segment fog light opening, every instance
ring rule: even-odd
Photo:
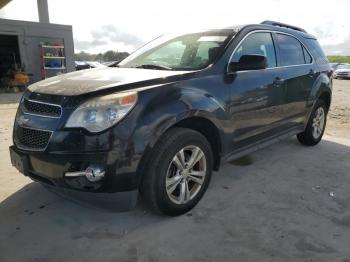
[[[101,166],[95,165],[89,165],[91,166],[87,167],[85,171],[66,172],[65,175],[65,177],[71,178],[78,177],[83,177],[85,176],[88,181],[93,182],[97,182],[101,180],[105,175],[105,171]]]
[[[95,165],[91,165],[93,166],[89,166],[85,171],[85,177],[86,177],[88,181],[92,182],[96,182],[101,180],[104,177],[105,173],[105,172],[102,167]]]

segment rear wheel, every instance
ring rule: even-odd
[[[321,140],[326,126],[327,110],[325,103],[323,100],[318,100],[313,110],[305,131],[297,135],[299,142],[305,145],[309,145],[310,146],[318,144]]]
[[[205,137],[199,133],[190,129],[182,128],[172,128],[159,141],[151,152],[151,158],[146,169],[146,172],[141,187],[141,192],[152,208],[165,214],[173,216],[182,214],[193,208],[198,202],[206,191],[211,177],[213,161],[212,151],[209,143]]]

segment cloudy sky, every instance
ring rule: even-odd
[[[239,0],[217,0],[213,1],[193,0],[178,0],[174,1],[162,0],[100,0],[96,1],[78,0],[48,0],[49,4],[50,19],[52,23],[68,24],[72,25],[76,51],[85,51],[93,53],[102,52],[110,49],[122,51],[132,51],[144,43],[164,33],[192,29],[215,28],[252,23],[259,23],[264,20],[274,20],[292,24],[305,28],[309,32],[317,36],[328,55],[350,55],[350,21],[349,16],[350,0]],[[0,11],[0,18],[34,21],[39,21],[36,6],[36,0],[14,0]]]

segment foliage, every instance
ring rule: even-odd
[[[350,56],[328,56],[328,59],[330,63],[350,63]]]
[[[82,51],[80,53],[76,53],[75,56],[75,61],[97,61],[102,62],[115,61],[119,61],[123,59],[129,55],[129,53],[125,52],[121,52],[110,50],[104,53],[94,54],[92,54]]]

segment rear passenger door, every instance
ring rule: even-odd
[[[293,36],[282,33],[275,33],[275,37],[278,49],[278,63],[281,70],[281,78],[283,79],[285,88],[285,100],[283,108],[283,112],[284,123],[289,126],[297,125],[301,123],[305,120],[306,110],[306,102],[312,87],[316,74],[314,71],[312,58],[308,51],[298,39]]]

